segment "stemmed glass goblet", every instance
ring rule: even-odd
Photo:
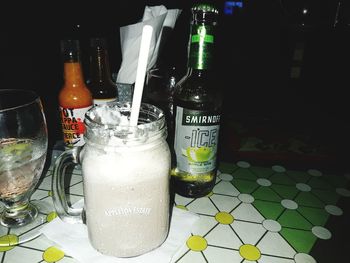
[[[14,89],[4,89],[0,91],[0,200],[4,205],[4,209],[0,216],[0,222],[4,227],[14,228],[26,225],[33,221],[38,216],[38,208],[28,201],[40,178],[43,170],[46,158],[48,143],[47,127],[44,113],[40,98],[34,91]]]

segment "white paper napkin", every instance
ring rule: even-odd
[[[120,36],[122,59],[121,65],[117,77],[117,83],[125,83],[132,84],[135,82],[140,45],[141,41],[142,31],[144,25],[151,25],[153,28],[153,32],[148,59],[147,70],[151,69],[156,64],[161,39],[163,27],[167,27],[174,28],[176,21],[182,10],[178,9],[168,9],[163,5],[158,6],[146,6],[143,15],[142,21],[138,23],[125,26],[120,28]]]
[[[84,263],[116,263],[123,262],[139,263],[170,262],[175,253],[179,250],[191,233],[192,228],[194,224],[199,218],[197,214],[174,207],[173,206],[172,216],[170,224],[170,228],[168,236],[165,242],[158,248],[152,251],[137,257],[129,258],[119,258],[103,255],[93,248],[90,243],[88,238],[87,227],[83,224],[71,224],[63,222],[60,218],[56,218],[44,226],[40,231],[43,234],[58,245],[66,254],[71,256],[78,261]]]

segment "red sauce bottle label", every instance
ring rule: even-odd
[[[64,142],[65,146],[70,148],[74,146],[81,146],[85,144],[83,136],[85,131],[84,117],[86,113],[91,107],[77,108],[65,108],[61,107],[59,108],[60,112],[61,122]]]

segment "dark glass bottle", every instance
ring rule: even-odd
[[[167,124],[168,133],[167,140],[170,146],[173,142],[174,137],[172,133],[174,124],[173,123],[173,96],[174,88],[176,83],[179,79],[177,70],[175,66],[170,67],[164,67],[151,69],[147,74],[146,83],[146,89],[144,101],[154,105],[162,109],[165,115]]]
[[[175,192],[183,196],[195,198],[205,196],[211,192],[215,184],[217,168],[217,159],[216,161],[222,102],[222,97],[219,85],[215,78],[212,70],[215,35],[215,30],[217,23],[218,11],[214,6],[206,4],[198,4],[191,8],[192,16],[190,30],[189,46],[187,69],[186,75],[176,84],[174,92],[174,116],[175,130],[174,149],[176,158],[172,172],[172,180]]]
[[[93,97],[93,101],[94,105],[106,103],[116,101],[118,97],[116,84],[112,81],[109,62],[108,51],[106,41],[104,38],[91,38],[90,41],[90,77],[88,85]]]

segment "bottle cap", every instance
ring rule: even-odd
[[[67,39],[63,39],[65,40],[61,40],[61,51],[64,59],[74,59],[72,60],[78,59],[80,51],[79,44],[79,40]]]
[[[102,49],[106,48],[107,44],[106,43],[106,39],[102,38],[91,38],[90,41],[90,45],[91,47],[100,48],[104,48]]]
[[[198,22],[215,21],[217,20],[217,17],[219,13],[218,9],[213,5],[211,4],[196,4],[191,8],[192,14],[192,18],[194,22]]]

